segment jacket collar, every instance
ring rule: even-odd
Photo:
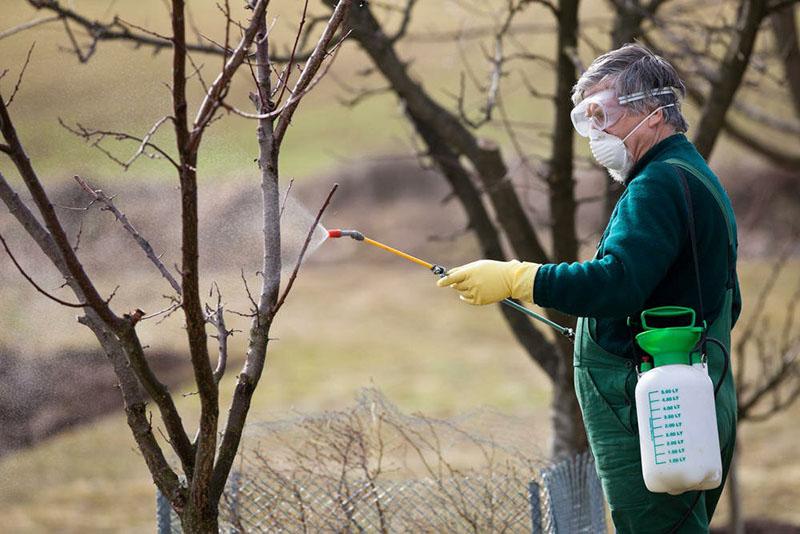
[[[642,170],[651,162],[664,159],[676,148],[682,145],[691,143],[683,133],[676,133],[664,139],[653,146],[634,164],[625,181],[625,187],[642,172]]]

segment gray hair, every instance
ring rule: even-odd
[[[619,48],[606,53],[595,59],[573,87],[572,94],[573,103],[577,104],[584,98],[586,91],[602,83],[614,89],[617,97],[643,92],[646,97],[625,104],[627,109],[640,114],[648,114],[659,107],[671,104],[675,105],[663,109],[665,123],[672,125],[678,133],[687,131],[688,124],[681,111],[680,105],[686,91],[684,84],[671,64],[642,45],[636,44],[626,44]],[[657,89],[673,88],[672,93],[660,94],[653,94]]]

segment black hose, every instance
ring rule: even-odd
[[[725,380],[730,364],[730,355],[723,343],[716,339],[712,338],[706,338],[706,341],[713,343],[720,348],[724,356],[723,361],[723,367],[722,374],[717,384],[714,389],[714,398],[716,399],[717,394]],[[679,530],[685,524],[699,500],[704,491],[698,491],[692,503],[678,522],[669,530],[667,534],[676,534]]]
[[[730,364],[730,356],[726,348],[723,343],[716,339],[712,338],[707,338],[707,342],[708,341],[718,346],[724,355],[723,366],[722,374],[718,383],[715,387],[714,391],[714,395],[716,399],[717,394],[725,380]]]

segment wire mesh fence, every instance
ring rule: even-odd
[[[526,532],[593,533],[605,531],[605,514],[602,493],[592,460],[586,453],[553,466],[533,459],[508,443],[499,442],[468,428],[477,416],[446,421],[402,414],[380,394],[369,389],[353,409],[258,426],[251,434],[257,437],[255,445],[241,452],[220,504],[220,530],[227,533],[388,532],[486,532],[509,533]],[[181,533],[180,520],[161,496],[157,500],[158,534]],[[479,426],[484,429],[493,426],[486,413],[481,413]]]

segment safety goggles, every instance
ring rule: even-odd
[[[613,89],[607,89],[588,96],[574,107],[571,113],[571,120],[578,134],[584,137],[588,137],[592,129],[602,131],[614,125],[625,113],[627,104],[652,96],[671,95],[678,95],[677,90],[671,87],[664,87],[649,91],[643,91],[622,96],[616,97]]]

